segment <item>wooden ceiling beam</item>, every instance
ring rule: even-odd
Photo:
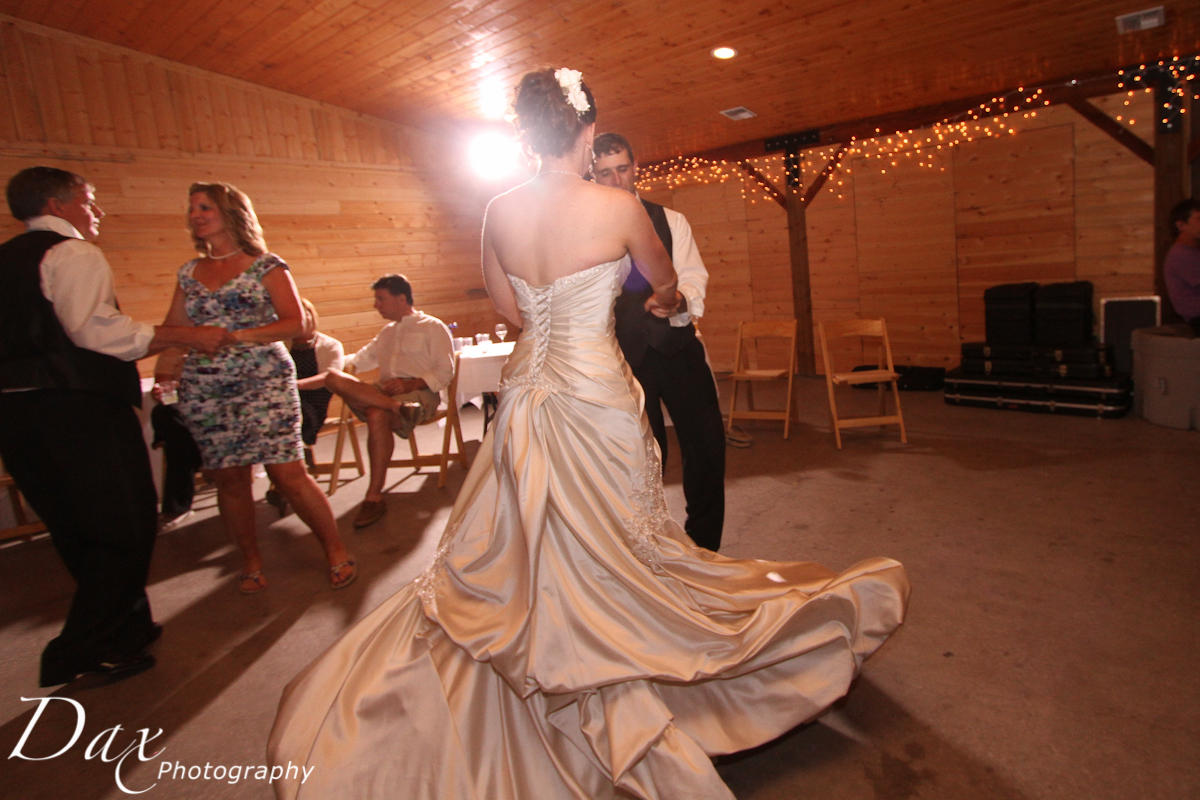
[[[820,128],[821,136],[819,143],[804,149],[816,149],[836,144],[847,144],[880,135],[885,136],[931,126],[944,120],[962,116],[994,98],[1022,88],[1030,90],[1042,87],[1029,86],[965,98],[908,110],[839,123]],[[1074,84],[1061,85],[1065,81],[1057,81],[1045,88],[1042,97],[1051,106],[1121,92],[1120,77],[1114,73],[1103,72],[1074,79]],[[717,161],[734,161],[765,156],[769,153],[765,146],[767,139],[775,136],[745,141],[722,147],[686,154],[685,158],[697,157]],[[663,159],[644,165],[649,166],[669,160]],[[1029,110],[1037,110],[1045,105],[1030,106]]]
[[[744,161],[740,161],[737,166],[751,178],[756,181],[773,200],[786,210],[787,206],[786,198],[783,192],[778,189],[770,179],[752,165]]]
[[[1086,99],[1069,100],[1068,105],[1082,116],[1151,166],[1155,164],[1154,147],[1143,140]]]
[[[847,145],[843,144],[839,148],[829,159],[823,169],[808,188],[804,195],[803,202],[805,206],[809,205],[815,198],[836,169],[847,150]]]

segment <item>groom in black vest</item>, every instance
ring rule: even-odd
[[[647,416],[666,463],[668,447],[662,405],[666,406],[675,427],[681,454],[687,518],[684,529],[697,545],[716,552],[720,545],[724,513],[725,436],[714,378],[692,321],[702,315],[708,277],[685,216],[660,205],[641,200],[678,274],[680,309],[668,321],[644,311],[644,303],[653,291],[635,264],[615,305],[616,334],[625,358],[644,391]],[[614,132],[596,136],[593,147],[595,159],[593,171],[597,183],[635,193],[637,164],[628,141]]]
[[[66,684],[85,672],[116,679],[152,667],[155,661],[144,649],[159,637],[162,628],[154,623],[145,590],[157,525],[156,495],[141,426],[133,409],[143,402],[136,359],[175,346],[213,352],[230,340],[220,327],[156,327],[121,314],[116,304],[111,270],[101,250],[87,240],[96,239],[103,214],[95,202],[92,186],[75,173],[49,167],[30,167],[13,176],[6,189],[11,213],[25,224],[27,231],[0,246],[0,452],[4,465],[48,529],[53,544],[78,586],[61,632],[42,652],[40,686]]]

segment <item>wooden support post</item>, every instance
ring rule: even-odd
[[[1162,313],[1164,323],[1178,323],[1181,319],[1169,302],[1163,274],[1163,266],[1166,255],[1177,235],[1169,221],[1168,216],[1172,207],[1185,198],[1185,177],[1187,141],[1178,105],[1169,111],[1164,104],[1175,100],[1175,96],[1169,93],[1170,86],[1165,75],[1159,75],[1155,85],[1155,107],[1156,117],[1154,155],[1155,273],[1154,282],[1156,294],[1163,298]]]
[[[1187,114],[1189,131],[1187,135],[1189,142],[1187,158],[1190,163],[1190,183],[1188,195],[1194,198],[1200,197],[1200,115],[1200,97],[1193,95],[1189,103],[1190,107]],[[1194,89],[1191,91],[1200,93],[1200,89]]]
[[[789,179],[786,194],[786,209],[787,213],[794,313],[797,323],[796,343],[798,372],[802,375],[816,375],[813,332],[813,321],[806,218],[806,205],[803,187]]]

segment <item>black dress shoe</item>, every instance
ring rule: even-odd
[[[43,688],[62,685],[69,683],[75,679],[79,673],[78,671],[62,669],[54,670],[43,667],[40,674],[39,681],[39,686]]]
[[[145,652],[136,654],[109,661],[103,661],[84,672],[100,675],[107,678],[111,681],[119,680],[150,669],[156,665],[156,658],[152,655]]]
[[[125,678],[147,670],[157,665],[153,655],[140,652],[135,654],[104,661],[79,669],[42,670],[39,683],[43,688],[70,683],[82,674],[95,674],[106,678],[111,682]]]

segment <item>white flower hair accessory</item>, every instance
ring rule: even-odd
[[[568,102],[576,111],[578,116],[589,110],[590,105],[582,88],[582,72],[566,68],[560,68],[555,71],[554,75],[560,86]]]

